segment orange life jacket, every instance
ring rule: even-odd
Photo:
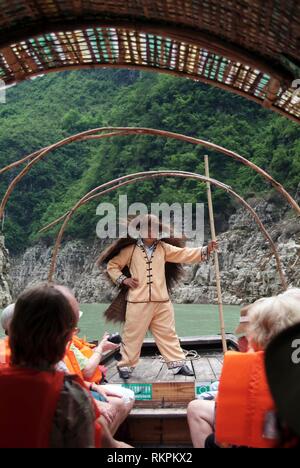
[[[33,370],[10,367],[0,369],[0,412],[1,416],[0,433],[0,448],[49,448],[53,422],[64,381],[65,375],[61,372],[41,372]],[[94,408],[95,418],[95,447],[100,449],[101,445],[102,432],[100,424],[97,421],[100,415],[98,408],[91,399]],[[78,378],[78,383],[84,388],[84,384]]]
[[[275,435],[268,425],[270,421],[272,427],[272,420],[275,414],[275,405],[268,386],[265,370],[264,357],[264,352],[250,353],[227,352],[225,356],[223,371],[221,376],[216,411],[216,440],[221,444],[226,444],[256,448],[275,448],[278,442]]]
[[[73,375],[77,375],[78,377],[84,381],[84,378],[81,370],[75,355],[70,346],[70,342],[68,346],[67,345],[66,353],[64,358],[64,362],[67,367],[68,371]]]
[[[93,356],[94,352],[93,350],[94,346],[83,340],[78,337],[74,336],[72,340],[73,345],[86,357],[89,359]],[[90,382],[99,383],[101,382],[103,378],[103,374],[100,366],[98,366],[93,376],[88,379],[84,379]]]
[[[53,420],[64,380],[64,374],[59,372],[40,372],[32,370],[22,369],[10,367],[0,369],[0,412],[1,416],[0,433],[0,448],[48,448],[50,444],[50,437],[52,429]]]
[[[11,354],[9,343],[9,339],[7,338],[3,340],[0,340],[0,368],[9,365]]]

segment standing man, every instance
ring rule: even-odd
[[[206,248],[183,248],[172,245],[166,240],[158,240],[158,232],[159,220],[154,216],[146,216],[141,223],[141,237],[137,240],[132,239],[133,243],[121,249],[117,255],[110,259],[107,265],[107,272],[115,284],[122,285],[128,287],[126,318],[123,333],[123,344],[121,350],[122,358],[118,365],[119,376],[123,379],[129,379],[140,358],[141,348],[146,334],[149,328],[154,337],[159,350],[170,370],[175,374],[190,376],[194,375],[191,369],[187,366],[185,356],[176,333],[175,326],[174,310],[169,295],[170,276],[173,270],[173,280],[178,278],[179,264],[196,264],[208,259],[210,255],[217,247],[217,242],[211,242]],[[131,277],[125,276],[123,269],[128,267]],[[105,254],[100,257],[105,258]]]

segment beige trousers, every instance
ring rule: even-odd
[[[185,356],[180,345],[179,339],[176,333],[175,326],[174,308],[171,302],[127,303],[126,321],[124,326],[123,335],[123,343],[121,351],[122,356],[122,360],[118,363],[118,367],[134,367],[138,364],[141,352],[142,345],[146,334],[149,329],[152,333],[159,350],[169,367],[180,367],[185,361]]]

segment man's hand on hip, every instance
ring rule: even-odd
[[[127,279],[123,281],[123,284],[130,288],[131,289],[135,289],[139,286],[139,282],[138,279],[132,278],[127,278]]]

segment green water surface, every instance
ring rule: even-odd
[[[193,336],[214,335],[220,333],[218,306],[214,305],[185,304],[175,305],[176,325],[178,335],[182,337],[187,336]],[[108,305],[106,304],[82,304],[81,309],[84,313],[79,325],[81,330],[80,335],[88,338],[88,340],[99,340],[103,335],[104,331],[112,332],[121,331],[121,327],[117,325],[105,323],[103,314]],[[227,333],[232,333],[237,326],[239,319],[239,314],[240,308],[237,306],[224,306],[225,325]],[[0,328],[0,336],[3,336],[3,332]]]

